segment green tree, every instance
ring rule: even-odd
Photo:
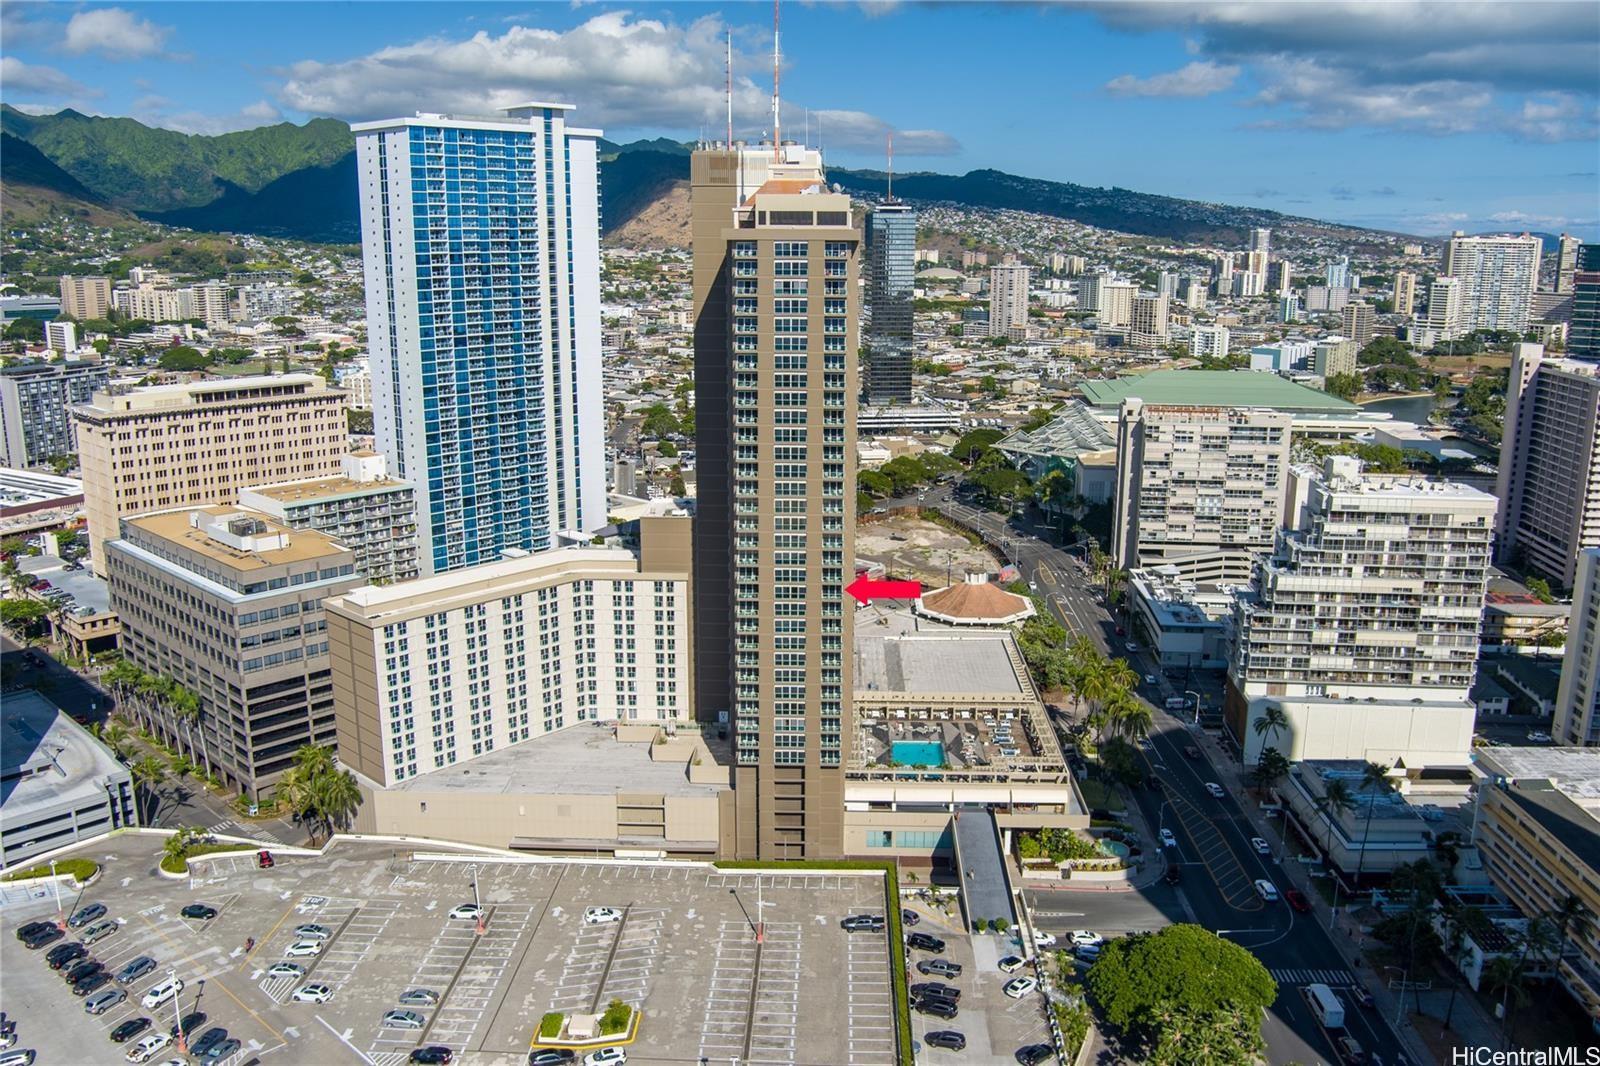
[[[657,451],[660,456],[664,458],[677,458],[679,455],[679,450],[675,444],[669,440],[660,440],[657,445]]]
[[[1359,364],[1365,366],[1392,365],[1415,367],[1417,363],[1408,346],[1393,336],[1380,336],[1375,338],[1362,348],[1358,355]]]
[[[211,363],[210,358],[192,347],[179,345],[169,348],[162,352],[157,361],[159,368],[169,371],[196,371],[206,369]]]
[[[1222,1023],[1219,1016],[1230,1018],[1252,1045],[1259,1040],[1261,1012],[1275,1000],[1278,986],[1266,969],[1250,952],[1197,925],[1182,923],[1151,933],[1139,933],[1109,941],[1085,978],[1089,992],[1109,1023],[1157,1048],[1180,1039],[1183,1031]],[[1178,1013],[1187,1011],[1187,1023]],[[1171,1061],[1192,1061],[1182,1057]]]
[[[1335,778],[1327,781],[1323,796],[1316,801],[1315,806],[1328,821],[1327,835],[1325,842],[1325,853],[1328,864],[1332,866],[1331,839],[1335,825],[1341,815],[1356,808],[1356,800],[1349,786],[1343,779]]]
[[[1358,373],[1353,372],[1331,375],[1325,379],[1324,386],[1326,393],[1347,400],[1354,400],[1360,393],[1364,385],[1364,376]]]
[[[1379,800],[1391,794],[1394,787],[1389,775],[1391,767],[1383,764],[1367,761],[1363,767],[1358,791],[1366,794],[1366,811],[1361,850],[1355,875],[1354,882],[1358,886],[1361,877],[1372,819]]]
[[[970,431],[962,436],[950,450],[950,454],[958,460],[971,464],[981,459],[991,451],[994,445],[1006,435],[1001,430],[990,428],[983,428]]]
[[[137,798],[141,792],[146,797],[140,815],[140,824],[148,826],[154,822],[159,808],[159,787],[166,779],[166,768],[162,760],[154,756],[146,756],[130,767],[136,788],[135,794]]]
[[[0,622],[19,633],[24,633],[33,629],[49,616],[49,606],[37,600],[7,598],[0,601]]]
[[[681,498],[688,495],[686,483],[681,473],[674,473],[670,481],[668,490],[670,495],[676,498]]]
[[[1534,576],[1526,579],[1524,583],[1530,593],[1531,593],[1543,603],[1548,604],[1554,603],[1555,599],[1549,582],[1541,577]]]
[[[894,494],[894,481],[889,477],[876,471],[867,470],[858,474],[857,479],[858,489],[880,499],[885,498]]]
[[[679,435],[683,433],[683,426],[679,419],[665,403],[656,402],[643,411],[644,417],[640,427],[640,435],[646,438],[659,438],[672,435]]]
[[[1257,788],[1264,793],[1268,791],[1288,774],[1291,767],[1288,758],[1275,747],[1267,746],[1261,753],[1256,764],[1252,769],[1252,779]]]

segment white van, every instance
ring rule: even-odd
[[[1343,1003],[1327,984],[1314,983],[1305,986],[1303,993],[1308,1006],[1326,1029],[1340,1029],[1344,1024],[1344,1012]]]
[[[1259,879],[1254,882],[1254,886],[1259,896],[1264,900],[1268,902],[1275,902],[1278,898],[1278,893],[1276,887],[1271,881],[1264,879]]]
[[[184,983],[181,978],[167,978],[153,986],[146,992],[141,1001],[143,1007],[148,1010],[156,1008],[168,1002],[180,994],[184,987]]]

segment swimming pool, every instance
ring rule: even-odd
[[[1127,844],[1117,841],[1102,838],[1097,841],[1098,846],[1104,851],[1119,858],[1126,860],[1131,856],[1131,850]]]
[[[938,767],[943,765],[945,761],[944,747],[941,742],[895,741],[891,745],[891,760],[902,765],[917,767]]]

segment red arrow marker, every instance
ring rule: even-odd
[[[922,591],[921,583],[914,581],[878,581],[860,577],[844,590],[863,604],[872,599],[910,600],[920,598]]]

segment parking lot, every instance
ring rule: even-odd
[[[129,1000],[92,1020],[39,952],[27,951],[12,934],[24,922],[56,915],[51,898],[9,906],[0,914],[7,1013],[18,1021],[19,1047],[35,1048],[41,1063],[120,1062],[126,1049],[105,1036],[129,1017],[149,1016],[165,1032],[181,1012],[200,1010],[242,1043],[236,1061],[397,1065],[421,1044],[448,1044],[466,1064],[524,1063],[532,1034],[545,1011],[600,1011],[614,997],[643,1007],[644,1025],[628,1056],[632,1062],[892,1063],[893,1023],[887,934],[842,931],[845,915],[884,911],[882,878],[871,874],[721,872],[706,867],[501,861],[465,856],[417,861],[384,845],[342,842],[320,858],[279,854],[274,869],[257,870],[251,854],[198,863],[189,882],[156,876],[161,837],[126,836],[87,851],[105,867],[97,882],[63,908],[103,902],[120,928],[89,951],[112,971],[143,953],[154,957],[158,968],[129,987]],[[438,1002],[403,1006],[421,1016],[420,1028],[383,1028],[380,1020],[411,989],[429,989]],[[138,997],[170,971],[186,983],[178,1006],[145,1011]],[[324,928],[320,954],[285,959],[306,924]],[[474,901],[473,878],[486,918],[481,935],[475,921],[449,918],[452,907]],[[987,977],[961,982],[978,1004],[988,987],[999,1001],[999,976],[990,965]],[[328,986],[328,1003],[296,1002],[294,992],[309,983]],[[587,925],[583,913],[590,907],[616,907],[621,920]],[[211,920],[184,919],[179,910],[199,900],[219,910]],[[1013,1001],[1006,1000],[987,1027],[1009,1030]],[[272,977],[268,969],[289,960],[303,973]],[[970,949],[965,938],[951,938],[952,953]]]
[[[1031,964],[1011,974],[1000,971],[998,961],[1008,955],[1029,956],[1012,937],[990,934],[969,937],[924,918],[915,928],[945,940],[947,947],[942,957],[962,966],[962,974],[954,979],[924,975],[916,970],[917,963],[937,956],[913,948],[909,956],[908,981],[911,985],[933,981],[955,986],[961,993],[958,1018],[948,1021],[929,1015],[912,1012],[913,1038],[925,1044],[926,1033],[954,1029],[967,1037],[966,1051],[957,1052],[928,1048],[919,1061],[1014,1063],[1017,1050],[1027,1045],[1051,1042],[1043,996],[1036,991],[1017,1000],[1004,995],[1003,986],[1015,977],[1034,975]]]

